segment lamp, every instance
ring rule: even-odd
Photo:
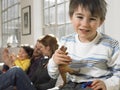
[[[17,47],[18,45],[18,41],[16,35],[12,35],[8,37],[7,42],[7,46],[10,47]]]

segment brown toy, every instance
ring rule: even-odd
[[[63,85],[59,86],[59,88],[62,88],[66,83],[67,82],[66,77],[66,73],[68,72],[70,74],[78,74],[80,72],[75,70],[74,70],[67,65],[66,65],[60,64],[62,65],[59,65],[58,69],[59,67],[59,71],[61,75],[63,81]],[[60,49],[64,52],[66,53],[63,53],[67,55],[68,53],[66,52],[67,48],[64,46],[63,45]]]

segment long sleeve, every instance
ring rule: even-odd
[[[67,48],[68,55],[72,58],[73,61],[72,62],[70,65],[72,67],[77,69],[79,68],[80,70],[79,75],[72,75],[68,73],[67,74],[68,80],[79,83],[82,82],[92,81],[95,79],[99,79],[106,83],[107,90],[120,90],[120,49],[119,42],[116,40],[104,34],[100,33],[98,33],[98,34],[94,40],[92,42],[88,43],[83,43],[79,41],[78,36],[79,35],[70,35],[62,38],[61,40],[63,45],[65,45]],[[54,59],[51,59],[48,64],[48,71],[49,75],[53,78],[57,78],[57,77],[59,74],[58,66],[57,66],[53,60]],[[75,64],[78,63],[80,64]]]
[[[108,90],[120,90],[120,54],[119,56],[115,62],[113,69],[112,67],[113,75],[112,77],[107,79],[104,81],[106,85],[107,89]]]
[[[48,63],[48,68],[47,66],[48,72],[48,73],[50,76],[51,77],[55,79],[58,78],[59,74],[59,72],[58,65],[54,62],[53,58],[51,58]],[[59,43],[59,48],[64,45],[65,45],[65,41],[64,41],[61,39]]]
[[[56,79],[59,75],[58,65],[54,62],[52,58],[49,60],[48,67],[48,69],[47,67],[49,75],[53,78]]]
[[[37,89],[38,90],[46,90],[50,88],[53,88],[54,87],[56,83],[56,79],[51,78],[48,73],[47,66],[46,66],[48,62],[49,59],[41,59],[41,62],[40,60],[39,65],[35,71],[31,78],[31,80]]]

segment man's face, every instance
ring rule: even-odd
[[[41,50],[40,52],[41,46],[39,44],[38,40],[34,48],[33,56],[38,57],[42,55]]]

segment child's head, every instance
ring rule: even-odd
[[[45,35],[42,39],[39,40],[39,42],[41,46],[41,51],[43,55],[51,57],[53,53],[54,53],[57,48],[58,50],[58,46],[57,39],[53,36],[49,35]]]
[[[104,20],[106,15],[107,9],[106,8],[107,4],[106,4],[105,0],[70,0],[69,11],[69,16],[72,17],[74,13],[74,11],[78,9],[79,5],[80,6],[84,9],[90,11],[91,15],[94,16],[96,15],[100,17],[103,22]]]
[[[21,46],[21,47],[18,54],[19,58],[20,59],[24,59],[31,58],[33,54],[33,50],[35,50],[29,46]]]

